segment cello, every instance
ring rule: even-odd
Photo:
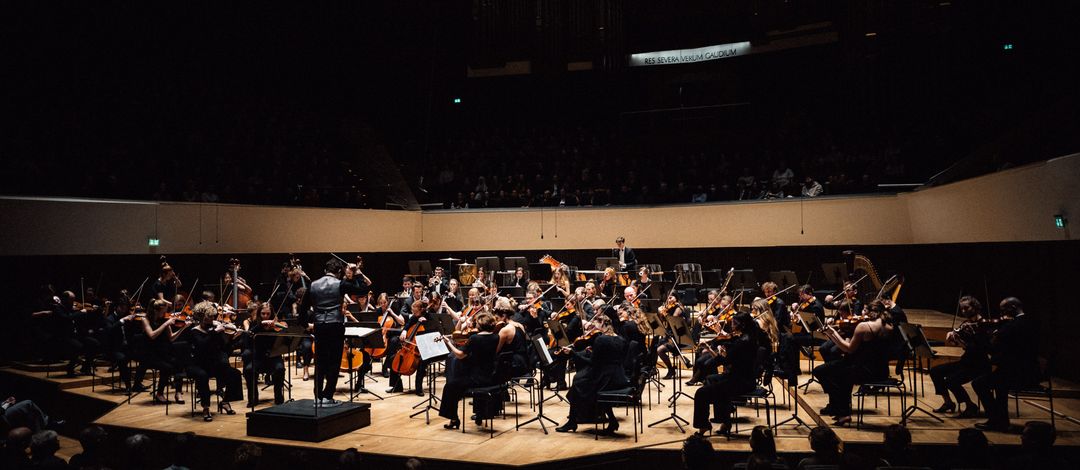
[[[418,333],[425,331],[423,323],[418,321],[406,331],[406,336],[399,350],[391,362],[391,369],[395,372],[401,375],[411,375],[416,372],[421,362],[421,359],[415,338]]]
[[[381,333],[383,341],[383,347],[379,348],[365,348],[364,351],[368,353],[373,359],[379,359],[385,356],[388,344],[387,332],[393,327],[395,321],[391,316],[389,303],[387,304],[381,318],[380,323]],[[380,303],[386,297],[380,296]]]

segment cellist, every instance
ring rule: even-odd
[[[433,318],[434,313],[428,309],[428,301],[422,298],[411,303],[411,315],[406,321],[401,333],[392,340],[392,344],[389,347],[401,354],[400,345],[411,340],[409,333],[413,328],[422,326]],[[416,372],[416,376],[414,380],[415,388],[413,392],[419,396],[423,396],[424,379],[426,376],[426,363],[421,362]],[[391,368],[389,376],[390,386],[385,393],[399,393],[403,392],[403,386],[401,375]],[[394,340],[398,344],[393,344]]]

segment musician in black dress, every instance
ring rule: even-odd
[[[768,339],[748,313],[738,313],[732,318],[731,327],[733,339],[724,346],[720,346],[716,356],[725,367],[723,374],[714,374],[705,379],[705,384],[694,393],[694,412],[692,425],[697,429],[699,434],[703,434],[711,430],[709,411],[710,405],[715,405],[721,422],[720,434],[727,434],[731,428],[730,415],[732,409],[731,402],[733,396],[749,392],[754,389],[758,372],[756,366],[759,350],[767,347]]]
[[[259,374],[269,374],[273,387],[275,404],[284,404],[284,384],[285,366],[281,355],[270,356],[276,337],[266,335],[286,325],[274,320],[272,311],[269,303],[252,302],[252,316],[244,321],[244,328],[246,332],[247,346],[243,354],[244,369],[243,374],[247,384],[248,392],[248,406],[253,407],[258,404],[259,386]],[[336,379],[336,373],[340,357],[340,351],[333,361]]]
[[[152,310],[149,315],[132,314],[122,320],[125,324],[131,324],[129,332],[132,332],[137,351],[135,355],[139,360],[134,380],[134,391],[143,391],[142,381],[148,369],[158,370],[159,374],[153,397],[154,403],[164,403],[168,400],[163,396],[170,379],[179,371],[173,354],[172,345],[188,327],[188,323],[179,328],[174,328],[175,319],[164,317],[171,303],[161,298],[152,302]],[[174,386],[176,403],[183,403],[181,395],[181,381],[175,381]]]
[[[945,342],[964,347],[964,352],[958,361],[940,364],[932,367],[929,372],[937,394],[943,398],[943,405],[933,411],[937,413],[957,412],[958,404],[964,405],[958,416],[964,418],[977,417],[979,408],[971,399],[964,387],[965,384],[991,371],[990,353],[990,338],[979,324],[983,319],[982,304],[973,296],[963,296],[959,302],[959,314],[963,319],[960,326],[946,334]],[[956,399],[955,403],[950,396],[950,392]]]
[[[310,325],[314,332],[316,355],[316,406],[333,406],[339,404],[334,398],[340,362],[344,346],[344,335],[345,331],[342,304],[344,296],[354,294],[360,296],[366,295],[369,287],[355,278],[357,271],[355,263],[347,265],[336,259],[330,259],[325,263],[324,276],[312,282],[302,301],[300,312],[310,312],[310,317],[301,321]]]
[[[179,288],[182,284],[178,276],[172,267],[162,257],[160,275],[150,286],[151,298],[158,300],[165,300],[171,303],[176,296]]]
[[[494,313],[496,320],[496,326],[502,326],[498,329],[499,343],[497,349],[497,353],[508,351],[513,353],[512,366],[512,375],[517,378],[527,374],[533,369],[530,361],[528,337],[525,326],[512,319],[514,310],[509,298],[500,298],[495,303]]]
[[[821,384],[822,388],[829,396],[829,404],[821,411],[821,415],[833,415],[835,420],[834,424],[842,425],[851,422],[851,394],[853,385],[888,377],[888,363],[890,355],[890,340],[894,327],[890,321],[890,316],[883,303],[879,299],[868,304],[867,310],[870,320],[863,321],[856,326],[850,339],[843,338],[838,331],[831,326],[826,327],[824,332],[845,354],[844,358],[817,366],[813,371],[813,375]]]
[[[243,400],[241,372],[229,364],[227,352],[230,348],[229,344],[239,332],[233,326],[231,331],[226,331],[227,325],[217,321],[218,311],[214,304],[203,301],[194,307],[192,316],[197,325],[190,330],[188,338],[192,345],[193,359],[187,370],[188,376],[194,379],[203,413],[204,422],[213,420],[210,410],[211,393],[209,382],[210,377],[214,377],[222,394],[218,409],[218,413],[235,414],[229,402]]]
[[[1040,379],[1040,366],[1038,360],[1039,337],[1037,320],[1030,313],[1026,313],[1020,300],[1014,297],[1007,297],[1000,302],[1001,319],[1000,325],[991,335],[991,363],[997,366],[996,369],[973,380],[972,386],[985,408],[988,420],[983,423],[977,423],[976,428],[998,431],[1009,430],[1008,405],[1010,388],[1024,388],[1038,383]]]
[[[606,316],[595,316],[592,322],[599,332],[584,352],[568,349],[578,371],[567,395],[570,406],[570,410],[567,422],[555,430],[559,432],[575,431],[578,423],[587,422],[606,417],[608,424],[604,431],[607,435],[613,433],[620,427],[610,406],[602,407],[597,403],[599,391],[622,388],[629,384],[624,365],[628,353],[627,340],[615,334],[610,322]]]
[[[496,353],[499,343],[499,336],[493,333],[495,329],[495,319],[489,312],[478,313],[473,321],[479,332],[471,336],[461,350],[447,337],[446,343],[451,354],[447,365],[448,377],[443,389],[439,415],[451,421],[443,427],[449,429],[456,429],[460,427],[460,421],[458,415],[458,405],[467,389],[493,384]],[[476,420],[478,426],[482,425],[482,417],[478,412]],[[477,403],[474,397],[474,408],[483,408]]]
[[[854,283],[850,281],[845,281],[843,287],[843,293],[839,296],[835,297],[831,295],[826,296],[822,306],[836,310],[837,319],[845,319],[854,315],[861,315],[863,311],[863,304],[858,298],[858,294],[857,289]],[[843,354],[837,346],[831,340],[827,340],[820,345],[818,350],[824,362],[828,362],[837,360],[841,358]]]

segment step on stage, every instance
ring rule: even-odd
[[[252,436],[304,441],[311,442],[318,442],[366,427],[371,423],[371,407],[370,403],[352,402],[342,402],[339,406],[314,408],[312,399],[305,399],[285,403],[247,413],[247,435]]]

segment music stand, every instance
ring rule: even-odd
[[[821,265],[827,284],[830,285],[840,286],[844,281],[848,279],[848,272],[846,263],[823,263]]]
[[[529,263],[527,270],[529,271],[529,278],[538,282],[543,282],[551,278],[552,274],[552,266],[546,263]]]
[[[444,341],[436,341],[441,338],[443,334],[435,332],[418,335],[414,337],[421,359],[425,364],[428,369],[427,373],[428,385],[428,397],[424,400],[413,407],[413,409],[423,407],[423,409],[410,415],[410,419],[422,413],[425,414],[426,424],[430,424],[430,410],[439,410],[434,404],[441,400],[435,395],[435,374],[433,368],[436,359],[447,356],[450,353]]]
[[[617,257],[598,257],[595,259],[596,263],[596,270],[603,271],[609,267],[619,270],[619,262]]]
[[[798,313],[799,321],[804,331],[809,333],[814,338],[824,340],[828,338],[822,332],[824,325],[815,313],[800,311]],[[815,359],[813,352],[813,345],[811,345],[809,357],[811,371],[814,367]],[[818,382],[811,373],[810,380],[799,386],[808,390],[810,383]]]
[[[498,257],[476,257],[475,262],[477,269],[484,269],[487,279],[482,279],[485,285],[493,279],[495,274],[496,273],[501,270],[501,264]]]
[[[426,275],[432,272],[432,266],[430,261],[426,260],[410,260],[408,262],[409,274],[416,276],[419,275]]]
[[[546,377],[548,368],[555,362],[548,349],[543,337],[536,337],[531,341],[534,348],[540,361],[540,384],[546,383]],[[535,387],[538,391],[538,412],[536,416],[528,420],[517,425],[517,429],[533,422],[539,423],[545,435],[548,434],[544,420],[550,421],[553,425],[557,425],[558,422],[544,415],[543,407],[545,400],[543,395],[545,387],[539,386]]]
[[[753,286],[757,284],[757,280],[752,269],[742,269],[740,270],[734,270],[733,277],[732,276],[731,286],[737,286],[737,291],[748,291],[747,286]],[[729,294],[731,290],[729,285]]]
[[[525,257],[506,257],[502,260],[506,271],[515,271],[519,267],[523,267],[527,272],[528,268],[528,263]]]
[[[289,354],[297,349],[303,337],[306,336],[306,333],[301,333],[305,336],[279,336],[275,338],[274,342],[271,346],[269,352],[269,357],[280,357]],[[293,401],[291,393],[291,374],[287,369],[284,381],[288,395],[287,401]],[[291,361],[284,361],[288,367]]]
[[[386,346],[381,334],[381,328],[377,329],[364,326],[356,327],[347,327],[345,332],[346,344],[350,352],[350,371],[352,368],[353,349],[359,349],[362,356],[364,354],[363,349],[370,348],[385,348]],[[349,401],[352,402],[360,393],[368,393],[380,400],[385,399],[376,393],[369,390],[364,386],[364,375],[361,375],[360,382],[362,391],[354,391],[355,381],[355,374],[351,374],[349,383],[350,391]]]
[[[778,285],[778,291],[782,290],[790,286],[798,283],[797,276],[795,271],[785,270],[783,271],[775,271],[769,273],[769,279]]]
[[[546,321],[548,329],[551,335],[555,340],[555,346],[559,348],[565,347],[570,345],[570,341],[564,325],[556,319]]]
[[[685,433],[684,424],[689,426],[689,422],[677,414],[677,409],[678,397],[683,396],[692,399],[694,398],[682,391],[682,384],[677,374],[672,374],[672,396],[668,399],[671,412],[668,417],[647,425],[651,427],[670,420],[674,423],[681,433]],[[669,317],[664,318],[657,318],[657,322],[661,323],[666,334],[669,342],[674,342],[675,350],[667,353],[671,355],[672,364],[677,364],[675,356],[683,360],[681,352],[678,344],[683,335],[677,333],[672,320],[680,320],[682,333],[688,335],[685,324],[681,318]],[[692,345],[692,338],[690,342]]]
[[[901,334],[909,350],[913,364],[921,364],[922,359],[932,360],[935,354],[928,341],[920,325],[908,323],[902,323],[898,325]],[[905,426],[908,419],[918,410],[940,422],[944,422],[941,418],[935,415],[930,411],[919,406],[918,397],[918,381],[912,378],[912,387],[913,401],[911,406],[907,407],[904,411],[900,422],[901,426]],[[913,365],[917,370],[917,366]]]

